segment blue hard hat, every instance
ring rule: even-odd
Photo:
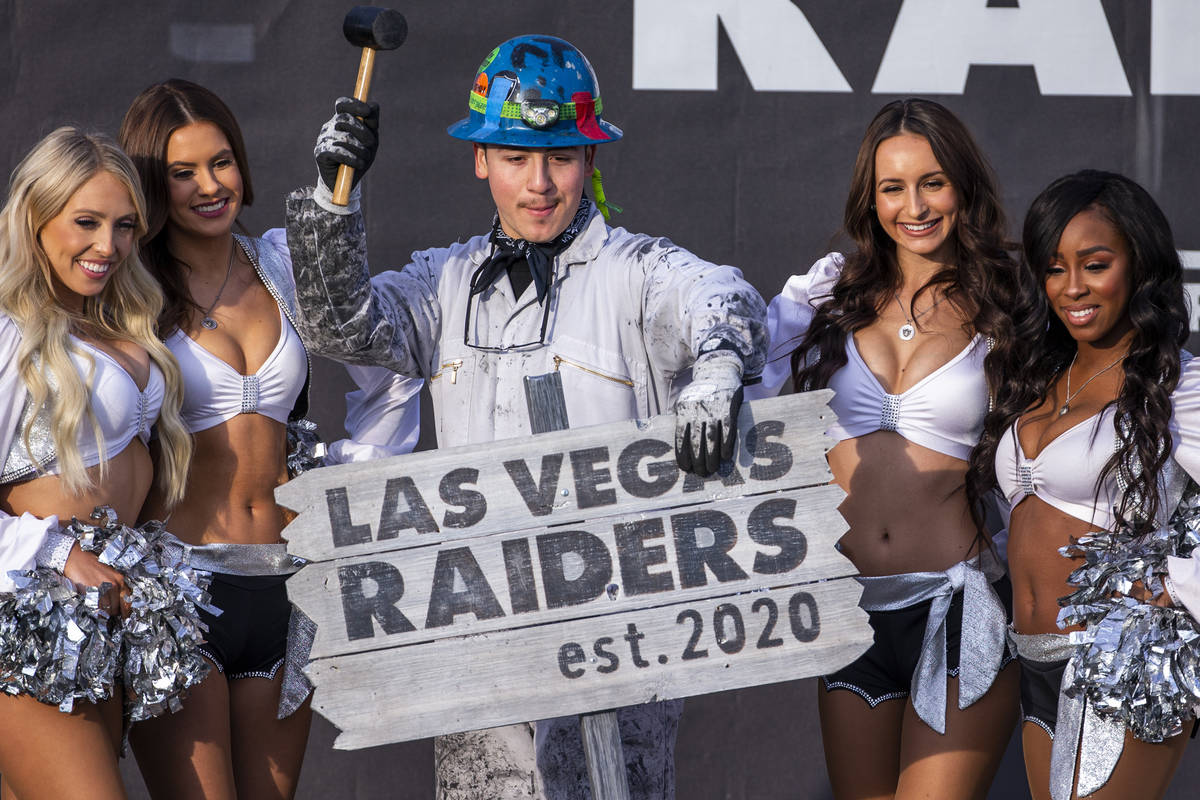
[[[524,35],[506,41],[493,50],[480,66],[470,93],[468,117],[450,126],[446,132],[457,138],[486,144],[544,148],[599,144],[619,140],[623,135],[620,129],[601,118],[602,108],[597,80],[589,61],[575,46],[555,36]]]

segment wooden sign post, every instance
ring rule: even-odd
[[[610,800],[629,800],[629,792],[623,748],[616,711],[597,711],[579,715],[580,733],[593,796]],[[536,434],[564,430],[570,427],[560,372],[554,371],[545,374],[523,377],[532,432]]]
[[[342,730],[334,747],[350,749],[801,678],[834,671],[863,653],[872,639],[852,564],[833,548],[846,526],[836,509],[845,494],[833,483],[825,458],[828,390],[747,403],[740,414],[737,458],[709,480],[681,473],[674,461],[674,418],[669,415],[315,470],[277,489],[277,500],[300,514],[285,531],[290,551],[312,562],[288,581],[290,598],[319,624],[308,673],[316,685],[313,707]]]

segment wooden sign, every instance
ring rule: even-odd
[[[290,551],[312,562],[288,581],[290,598],[319,624],[309,672],[316,685],[314,707],[342,730],[335,747],[348,749],[799,678],[833,671],[861,654],[872,642],[852,564],[833,548],[846,526],[836,509],[845,494],[833,484],[825,458],[828,390],[747,403],[740,416],[737,457],[707,481],[679,471],[673,459],[674,418],[669,415],[315,470],[277,489],[277,500],[300,514],[285,532]]]

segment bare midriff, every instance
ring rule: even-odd
[[[290,517],[275,501],[273,490],[287,480],[286,461],[286,430],[283,424],[260,414],[240,414],[221,424],[194,434],[194,450],[184,499],[171,514],[167,529],[180,539],[194,545],[216,543],[262,544],[281,542],[280,533]],[[161,513],[161,498],[155,492],[142,516],[152,518]]]
[[[837,443],[827,456],[835,481],[848,495],[839,508],[850,528],[840,541],[841,550],[865,576],[872,576],[944,570],[970,556],[977,536],[965,495],[966,461],[914,444],[892,431],[879,431]]]
[[[1059,600],[1076,590],[1066,582],[1070,573],[1083,562],[1065,557],[1059,553],[1059,548],[1069,545],[1071,540],[1098,529],[1089,523],[1058,510],[1035,495],[1027,495],[1012,511],[1009,530],[1008,551],[1009,573],[1013,589],[1014,628],[1022,634],[1059,633],[1079,628],[1058,628],[1057,619],[1060,608]]]
[[[97,506],[108,505],[115,511],[120,521],[130,525],[134,524],[153,481],[153,467],[148,449],[136,438],[119,453],[108,458],[103,475],[100,466],[91,467],[87,472],[93,485],[79,494],[68,493],[59,475],[46,475],[18,483],[0,486],[0,506],[6,513],[17,515],[27,512],[41,518],[57,515],[60,525],[66,525],[73,516],[85,522]]]

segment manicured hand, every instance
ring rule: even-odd
[[[78,587],[101,587],[100,608],[113,616],[120,614],[127,614],[129,610],[129,594],[122,574],[113,568],[101,563],[95,554],[82,550],[79,546],[75,546],[68,557],[63,573],[69,579]]]

